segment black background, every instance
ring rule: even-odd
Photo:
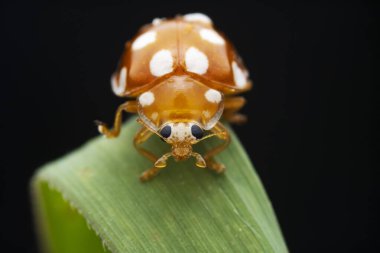
[[[111,123],[116,107],[124,101],[111,93],[109,81],[125,42],[135,34],[139,27],[155,18],[197,11],[204,12],[211,16],[218,28],[225,32],[234,43],[249,69],[255,84],[253,90],[245,95],[249,102],[243,111],[249,116],[248,124],[235,128],[254,163],[272,201],[290,251],[295,252],[371,252],[374,248],[378,222],[370,144],[373,125],[371,121],[375,73],[374,64],[376,44],[374,38],[376,32],[374,7],[364,2],[337,3],[256,2],[246,3],[235,1],[154,2],[138,1],[79,5],[58,3],[52,4],[30,3],[1,4],[1,85],[0,100],[2,141],[1,166],[1,249],[13,249],[6,252],[37,252],[27,185],[35,169],[46,162],[59,157],[98,134],[92,120],[99,119]]]

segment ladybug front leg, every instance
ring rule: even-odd
[[[237,97],[226,97],[224,101],[224,109],[223,116],[227,121],[232,123],[239,124],[245,123],[247,119],[245,115],[238,113],[239,110],[245,105],[246,101],[244,97],[239,96]]]
[[[229,144],[231,140],[228,131],[223,125],[222,123],[218,122],[215,127],[211,129],[212,132],[222,140],[223,140],[223,143],[213,148],[207,152],[204,156],[204,158],[206,162],[208,168],[218,173],[220,173],[224,172],[225,168],[225,166],[221,163],[216,162],[214,158],[214,156],[218,154],[224,150]]]
[[[164,154],[161,158],[157,159],[159,158],[151,152],[141,146],[141,144],[148,140],[152,135],[154,133],[150,130],[144,125],[136,134],[133,141],[134,145],[134,146],[138,152],[147,158],[154,163],[154,167],[151,168],[143,172],[139,179],[143,182],[144,182],[149,180],[156,176],[159,172],[161,170],[166,167],[166,161],[171,155],[171,153]],[[144,124],[143,121],[138,121],[143,124]]]
[[[120,132],[120,130],[122,123],[122,112],[124,111],[132,113],[137,113],[137,101],[127,101],[127,102],[119,106],[116,112],[114,122],[114,126],[112,130],[111,130],[107,127],[105,123],[98,121],[94,122],[98,125],[98,129],[100,133],[104,135],[108,138],[114,138],[118,136]]]
[[[147,128],[144,125],[136,134],[133,141],[134,146],[137,151],[144,156],[154,163],[156,162],[158,158],[152,153],[149,151],[140,146],[140,145],[146,141],[152,136],[153,132],[152,132]]]
[[[141,176],[140,175],[140,180],[143,182],[150,180],[156,176],[161,170],[167,166],[167,159],[172,155],[170,152],[165,154],[156,161],[155,160],[154,167],[151,168],[143,172]]]

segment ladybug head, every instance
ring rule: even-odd
[[[172,145],[171,153],[165,154],[166,158],[172,155],[175,160],[185,160],[191,157],[196,157],[196,165],[199,167],[205,167],[206,163],[201,155],[193,151],[192,145],[200,141],[213,135],[214,134],[204,135],[205,131],[198,122],[170,122],[165,124],[158,130],[157,134],[166,142]]]
[[[202,138],[204,134],[204,130],[198,123],[192,122],[177,122],[173,123],[169,123],[164,125],[159,131],[159,133],[164,140],[169,143],[188,142],[191,144],[193,144],[197,142]]]
[[[188,158],[193,155],[192,146],[194,144],[201,140],[204,136],[204,130],[198,123],[194,122],[171,122],[165,124],[160,128],[158,132],[157,132],[164,141],[172,145],[172,150],[171,155],[177,160],[183,160]]]

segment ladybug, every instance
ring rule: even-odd
[[[168,157],[173,157],[176,161],[185,160],[194,156],[196,167],[207,168],[221,174],[225,169],[224,165],[216,161],[214,157],[228,146],[230,139],[228,131],[219,120],[223,117],[226,121],[234,123],[241,123],[246,120],[245,116],[237,112],[245,103],[245,98],[236,95],[251,89],[252,83],[248,77],[248,72],[230,41],[220,32],[215,29],[210,18],[204,14],[198,13],[184,15],[180,15],[170,19],[154,19],[151,24],[145,25],[132,40],[125,44],[125,49],[119,62],[117,69],[111,78],[112,90],[117,96],[126,97],[132,99],[119,106],[116,112],[113,130],[109,129],[104,123],[97,121],[99,132],[109,138],[118,137],[122,121],[122,112],[137,113],[139,117],[137,121],[143,125],[134,138],[134,145],[139,152],[154,163],[153,167],[143,173],[140,178],[143,181],[149,180],[159,173],[166,166]],[[171,146],[171,152],[164,154],[159,158],[141,146],[154,133]],[[214,136],[224,141],[222,144],[213,148],[203,155],[193,151],[192,145]]]

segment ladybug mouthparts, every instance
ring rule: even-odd
[[[176,143],[172,145],[172,152],[173,158],[177,161],[181,160],[185,160],[189,158],[191,156],[192,152],[192,145],[188,143],[182,142],[178,143]]]

